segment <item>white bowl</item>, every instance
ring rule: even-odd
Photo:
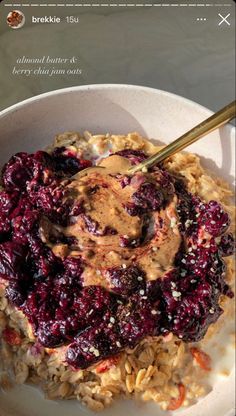
[[[5,110],[0,113],[0,144],[1,148],[0,161],[0,166],[13,154],[19,151],[33,151],[37,149],[42,149],[51,142],[56,133],[67,131],[80,131],[89,130],[93,133],[125,133],[136,131],[147,137],[168,143],[201,121],[210,116],[212,112],[201,106],[181,97],[159,90],[142,87],[122,85],[91,85],[93,86],[74,87],[51,92],[37,96],[17,104]],[[63,416],[67,414],[73,416],[94,414],[75,401],[54,402],[45,400],[39,390],[28,386],[23,386],[6,393],[0,393],[0,414],[15,416],[38,416],[51,415]],[[233,185],[235,172],[234,159],[235,149],[234,130],[233,126],[228,125],[212,133],[191,146],[189,150],[201,156],[202,164],[216,174],[226,179],[229,183]],[[228,378],[215,378],[213,391],[195,405],[177,412],[178,416],[202,416],[209,415],[220,416],[233,415],[234,399],[234,378],[233,371]],[[107,416],[120,416],[125,413],[129,415],[148,416],[167,414],[158,410],[158,406],[154,404],[142,404],[129,401],[118,401],[113,407],[106,410],[102,413]],[[228,367],[233,366],[233,351],[228,355]],[[224,338],[221,332],[220,339]]]

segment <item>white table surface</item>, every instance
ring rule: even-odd
[[[195,101],[213,110],[217,109],[235,98],[235,74],[234,3],[230,0],[231,7],[179,7],[125,7],[61,7],[57,8],[16,7],[26,14],[26,25],[20,30],[11,30],[6,24],[6,15],[12,9],[3,5],[10,1],[6,1],[0,5],[0,110],[26,98],[51,90],[74,85],[101,83],[119,83],[143,85],[170,91]],[[14,76],[11,73],[16,57],[23,56],[30,57],[49,55],[55,57],[60,56],[64,57],[76,55],[84,72],[79,76],[34,77]],[[31,14],[38,16],[52,15],[63,16],[70,14],[81,17],[78,25],[69,25],[63,22],[57,25],[32,25]],[[229,13],[230,26],[224,23],[218,27],[220,19],[218,13],[225,15]],[[197,17],[207,17],[206,21],[196,21]],[[217,2],[207,1],[213,4]]]

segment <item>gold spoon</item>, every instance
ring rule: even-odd
[[[147,168],[159,163],[185,148],[198,140],[202,137],[220,127],[236,117],[236,101],[232,102],[205,120],[165,147],[141,163],[129,169],[128,173],[132,174],[140,170]]]
[[[152,166],[159,163],[185,148],[198,140],[202,137],[218,128],[222,126],[231,120],[236,117],[236,101],[232,102],[196,126],[174,141],[144,161],[133,167],[127,168],[128,164],[125,164],[125,167],[122,171],[122,173],[133,174],[141,170],[145,171]],[[81,177],[99,169],[101,173],[101,169],[106,169],[106,166],[95,166],[90,168],[85,169],[73,176],[73,178],[79,179]]]

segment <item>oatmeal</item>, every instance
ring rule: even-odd
[[[47,152],[39,151],[34,154],[18,153],[3,167],[2,178],[3,189],[0,193],[0,274],[2,292],[2,354],[9,352],[18,382],[27,381],[42,385],[49,397],[77,398],[96,411],[111,403],[113,397],[122,394],[130,395],[138,393],[143,400],[155,400],[164,409],[174,410],[206,392],[205,388],[198,384],[200,378],[211,369],[210,357],[197,344],[214,325],[234,295],[230,287],[231,267],[226,268],[225,257],[232,255],[235,241],[230,230],[232,213],[229,203],[230,192],[224,184],[208,176],[202,169],[196,156],[189,154],[177,154],[162,165],[130,176],[125,172],[128,166],[138,163],[157,150],[153,145],[136,134],[125,136],[92,136],[87,132],[83,138],[74,132],[56,137],[54,145]],[[87,176],[73,177],[78,172],[97,163],[107,169],[92,170]]]

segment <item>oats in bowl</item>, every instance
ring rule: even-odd
[[[233,293],[231,288],[232,268],[229,257],[234,252],[234,240],[231,230],[233,226],[233,209],[230,203],[231,192],[225,183],[208,175],[202,168],[197,156],[187,153],[177,154],[160,166],[132,176],[121,174],[117,163],[137,164],[158,149],[134,132],[126,136],[106,135],[94,136],[87,132],[83,136],[70,132],[57,136],[47,152],[39,151],[33,154],[19,153],[13,156],[2,169],[2,189],[0,193],[0,271],[1,286],[0,321],[2,334],[1,351],[2,360],[1,383],[4,387],[9,381],[6,373],[13,367],[16,383],[32,383],[42,386],[48,398],[77,398],[93,410],[101,410],[119,395],[156,401],[163,410],[174,410],[188,405],[207,392],[207,375],[211,370],[211,359],[202,348],[201,341],[220,324],[223,311],[231,307]],[[104,172],[92,171],[89,175],[76,179],[75,173],[98,163],[107,167]]]

